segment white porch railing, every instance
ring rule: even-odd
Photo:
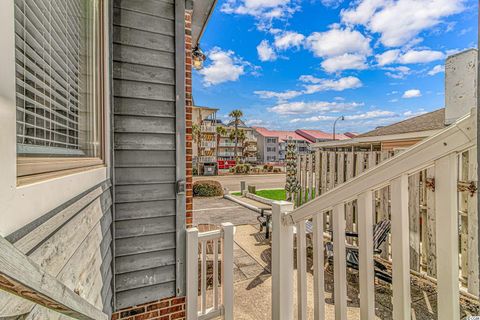
[[[323,218],[325,212],[331,211],[333,236],[334,256],[333,261],[335,285],[334,295],[335,307],[335,319],[346,319],[347,309],[347,294],[345,228],[345,204],[357,199],[358,207],[360,314],[362,320],[374,319],[375,313],[374,284],[373,235],[373,210],[372,206],[373,192],[389,185],[391,192],[391,223],[393,302],[393,320],[411,319],[410,274],[409,257],[408,176],[426,168],[434,167],[435,175],[435,186],[437,269],[438,320],[460,319],[459,295],[458,220],[457,212],[458,198],[457,186],[460,152],[476,146],[476,112],[472,112],[444,130],[407,150],[307,203],[293,211],[293,204],[285,202],[275,202],[272,207],[273,234],[272,239],[272,319],[287,320],[293,319],[293,230],[296,225],[297,247],[297,278],[298,320],[307,319],[306,252],[306,237],[305,222],[311,218],[313,229],[314,301],[315,319],[324,319],[324,271]]]
[[[221,229],[199,233],[197,228],[191,228],[187,230],[187,320],[200,320],[213,319],[221,316],[226,320],[233,320],[233,248],[234,226],[230,223],[222,223]],[[207,276],[209,265],[211,260],[212,279],[211,304],[207,304],[208,285]],[[209,248],[212,252],[208,254],[212,260],[207,259],[207,252]],[[198,288],[200,278],[200,296]]]

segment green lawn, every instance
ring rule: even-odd
[[[256,191],[256,195],[269,199],[276,200],[286,200],[286,191],[281,189],[268,189],[266,190],[258,190]],[[232,194],[236,196],[238,196],[242,194],[239,192],[233,192]]]

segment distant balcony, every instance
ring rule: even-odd
[[[203,163],[216,162],[216,157],[214,156],[201,156],[199,157],[198,158],[198,162]]]
[[[219,152],[218,155],[220,157],[231,157],[235,156],[235,153],[233,152]]]
[[[221,147],[235,147],[235,143],[233,142],[220,142],[219,145]]]
[[[201,147],[204,148],[215,148],[216,146],[216,141],[201,141],[200,144]]]
[[[215,126],[207,125],[202,125],[201,128],[201,132],[208,133],[216,133],[216,128]]]
[[[245,161],[248,162],[257,162],[257,157],[245,157]]]
[[[253,152],[257,151],[257,146],[255,145],[248,145],[248,146],[244,148],[246,149],[244,150]]]

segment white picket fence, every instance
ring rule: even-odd
[[[226,320],[233,320],[233,248],[234,226],[230,223],[223,223],[220,229],[204,232],[199,232],[197,228],[187,229],[187,320],[200,320],[213,319],[220,316]],[[211,272],[212,281],[211,290],[208,290],[209,286],[208,280],[210,275],[209,268]],[[211,300],[210,305],[206,300]],[[199,281],[200,283],[200,295],[199,292]]]
[[[409,217],[408,213],[409,199],[408,181],[410,176],[428,168],[433,168],[435,175],[435,201],[436,215],[435,226],[438,308],[438,320],[460,319],[459,294],[459,224],[457,215],[459,194],[457,190],[462,152],[476,146],[476,111],[469,114],[439,133],[367,171],[293,210],[293,204],[286,202],[275,202],[272,207],[272,320],[293,320],[293,245],[294,227],[296,227],[297,247],[297,291],[298,311],[297,320],[307,319],[306,220],[313,220],[314,310],[316,320],[324,319],[324,267],[323,220],[325,212],[331,212],[333,236],[333,245],[335,319],[346,320],[347,308],[346,247],[345,234],[346,229],[345,210],[347,204],[356,199],[358,208],[360,313],[362,320],[375,319],[375,307],[373,241],[373,198],[376,191],[389,185],[391,204],[391,248],[393,291],[393,320],[411,320],[409,228]]]

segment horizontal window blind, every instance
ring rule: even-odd
[[[98,3],[94,0],[15,0],[16,87],[17,127],[17,153],[22,154],[34,154],[94,156],[98,153],[99,129],[99,80],[99,43]]]

